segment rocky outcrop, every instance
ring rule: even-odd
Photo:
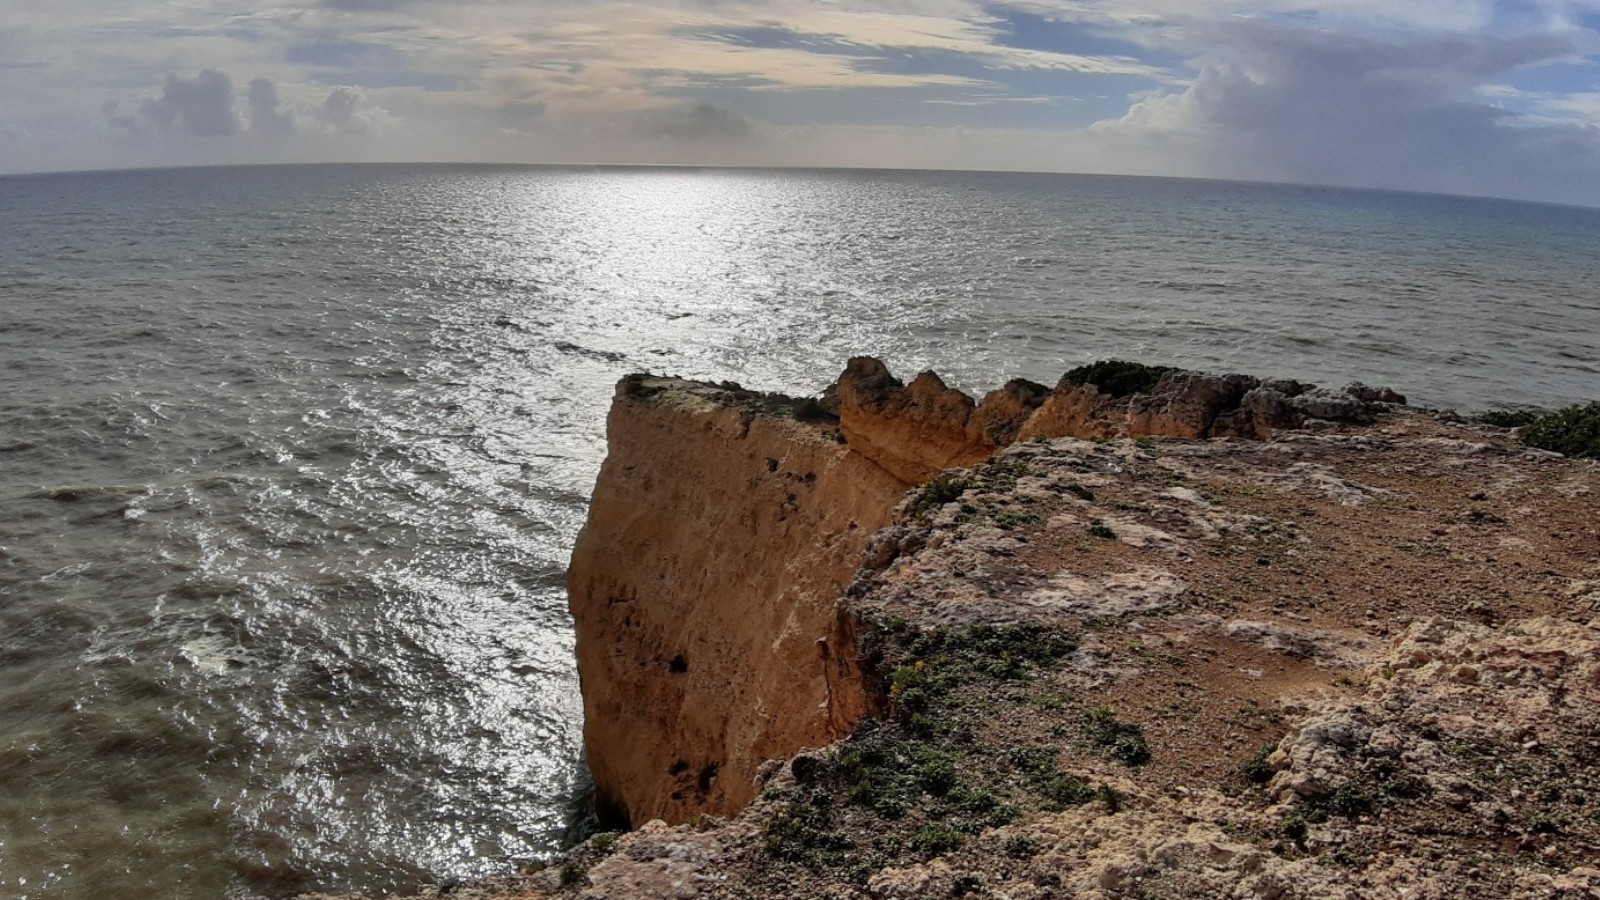
[[[1164,375],[1150,392],[1121,397],[1105,394],[1097,386],[1065,380],[1020,430],[1020,439],[1074,436],[1079,438],[1160,437],[1191,439],[1226,437],[1267,440],[1276,432],[1301,428],[1311,421],[1368,424],[1385,409],[1406,404],[1405,397],[1387,389],[1372,389],[1356,383],[1334,392],[1291,381],[1265,381],[1249,376],[1176,372]]]
[[[631,376],[620,384],[609,422],[609,452],[568,572],[586,714],[586,747],[603,818],[630,824],[739,812],[756,792],[755,774],[763,763],[844,737],[881,700],[865,688],[855,645],[856,620],[838,606],[875,531],[887,524],[902,492],[949,468],[974,466],[1017,440],[1064,436],[1259,437],[1318,413],[1345,420],[1368,419],[1382,398],[1348,392],[1324,395],[1292,382],[1266,383],[1246,376],[1167,372],[1148,393],[1117,397],[1067,378],[1054,390],[1018,379],[976,401],[926,371],[905,386],[877,359],[856,358],[819,402],[665,378]]]
[[[855,357],[849,363],[832,391],[837,395],[840,427],[853,449],[881,465],[907,485],[918,484],[944,469],[973,465],[1015,440],[1023,423],[1045,399],[1047,388],[1019,379],[986,396],[981,404],[962,392],[948,387],[933,371],[919,374],[908,387],[892,376],[881,360]]]
[[[676,823],[702,813],[730,814],[744,808],[756,791],[755,776],[760,763],[841,738],[871,709],[873,700],[862,689],[853,622],[837,608],[870,536],[886,522],[905,485],[842,443],[832,425],[796,418],[804,404],[723,387],[635,376],[621,383],[609,420],[609,451],[569,568],[568,587],[578,635],[578,663],[585,703],[587,752],[602,813],[608,822],[642,824],[656,818]]]
[[[592,761],[602,800],[634,832],[599,835],[540,873],[463,887],[452,897],[607,900],[655,898],[1170,897],[1600,897],[1600,765],[1591,738],[1600,724],[1600,540],[1593,513],[1600,467],[1517,446],[1505,433],[1403,408],[1393,392],[1161,371],[1090,384],[1079,372],[1052,391],[1018,381],[976,403],[927,373],[905,386],[874,360],[857,360],[817,403],[641,375],[623,381],[611,417],[611,449],[570,574]],[[907,493],[903,488],[950,460],[970,461]]]
[[[1290,380],[1264,381],[1247,375],[1165,371],[1149,390],[1121,395],[1068,373],[1053,390],[1025,380],[1015,380],[976,403],[967,395],[949,387],[933,372],[923,372],[907,386],[893,377],[881,361],[869,358],[852,359],[833,389],[842,430],[854,448],[878,462],[908,484],[917,484],[948,468],[970,466],[1020,439],[1162,437],[1189,439],[1228,437],[1265,440],[1277,431],[1301,428],[1309,422],[1370,423],[1382,411],[1406,404],[1404,397],[1388,389],[1372,389],[1357,382],[1339,390],[1319,389]]]

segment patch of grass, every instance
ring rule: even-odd
[[[1172,367],[1147,365],[1135,362],[1120,360],[1106,360],[1072,369],[1063,376],[1063,380],[1069,383],[1081,385],[1092,385],[1104,393],[1116,398],[1146,393],[1153,389],[1164,375],[1178,370]]]
[[[1051,664],[1074,652],[1078,646],[1074,637],[1055,629],[1030,625],[979,625],[964,629],[937,629],[920,633],[891,635],[889,639],[900,646],[878,649],[880,653],[897,658],[900,662],[889,674],[890,693],[901,715],[923,713],[957,686],[981,677],[1018,681],[1039,667]]]
[[[1291,812],[1285,817],[1282,827],[1283,836],[1298,848],[1304,849],[1309,833],[1309,824],[1303,816],[1295,812]]]
[[[1065,491],[1074,495],[1083,500],[1091,503],[1095,501],[1095,495],[1090,489],[1077,482],[1071,482],[1064,487]]]
[[[976,475],[985,489],[996,492],[1008,492],[1015,488],[1019,479],[1034,474],[1032,468],[1022,459],[999,459],[978,469]]]
[[[942,855],[960,847],[966,837],[962,832],[945,825],[932,824],[924,827],[911,836],[909,843],[911,849],[927,857]]]
[[[1027,859],[1037,855],[1043,850],[1042,846],[1038,840],[1026,834],[1016,834],[1007,838],[1003,845],[1004,852],[1009,856],[1020,859]]]
[[[1084,805],[1095,798],[1097,792],[1088,782],[1062,771],[1057,764],[1058,748],[1052,746],[1013,748],[1008,754],[1008,760],[1013,768],[1021,773],[1028,788],[1046,801],[1045,809],[1053,811]]]
[[[1109,707],[1102,706],[1086,713],[1080,727],[1081,735],[1093,749],[1130,767],[1141,766],[1150,761],[1151,753],[1139,726],[1120,722]]]
[[[765,848],[774,865],[793,864],[858,884],[888,861],[913,855],[925,858],[948,853],[984,830],[1017,823],[1025,807],[1081,805],[1099,797],[1109,804],[1120,801],[1057,769],[1054,747],[1025,758],[1025,766],[1008,765],[1004,749],[986,749],[975,728],[1000,703],[1030,703],[1029,679],[1077,649],[1074,636],[1055,629],[1021,624],[919,629],[902,620],[889,620],[863,636],[869,662],[893,697],[893,720],[863,725],[854,736],[825,754],[797,757],[791,764],[795,784],[768,798],[778,806],[765,831]]]
[[[1521,441],[1528,446],[1560,453],[1569,457],[1600,459],[1600,400],[1585,404],[1579,404],[1543,415],[1523,426],[1520,435]]]
[[[1088,526],[1086,530],[1089,535],[1098,538],[1108,540],[1116,540],[1117,538],[1115,531],[1100,520],[1096,520]]]
[[[1375,804],[1373,797],[1364,790],[1353,784],[1345,784],[1324,800],[1327,810],[1332,814],[1348,818],[1359,816],[1371,811]]]
[[[845,852],[854,846],[847,836],[835,828],[832,818],[832,799],[826,792],[810,791],[790,802],[785,809],[768,824],[766,831],[766,848],[769,854],[779,859],[801,863],[814,868],[839,861]]]
[[[1104,804],[1109,812],[1114,813],[1120,811],[1124,800],[1124,795],[1112,786],[1102,783],[1095,787],[1095,798]]]
[[[1547,413],[1542,410],[1526,408],[1524,409],[1502,409],[1486,411],[1474,417],[1477,422],[1495,427],[1508,428],[1519,428],[1535,422]]]
[[[928,482],[924,487],[918,497],[914,509],[914,516],[921,521],[930,513],[959,498],[974,485],[974,480],[968,476],[952,477],[942,472]]]
[[[1004,530],[1011,530],[1021,525],[1042,524],[1045,518],[1038,512],[1030,510],[1017,512],[1008,510],[997,514],[994,518],[996,526]]]
[[[1267,761],[1272,754],[1278,749],[1278,742],[1274,741],[1261,747],[1242,767],[1243,773],[1248,780],[1256,784],[1264,784],[1271,780],[1276,771]]]
[[[959,760],[954,754],[923,743],[888,738],[882,735],[874,735],[844,746],[832,757],[826,777],[842,786],[849,803],[870,809],[886,819],[899,819],[927,797],[945,797],[960,783]]]

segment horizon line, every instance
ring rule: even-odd
[[[1072,178],[1135,179],[1305,189],[1322,191],[1384,194],[1454,200],[1484,201],[1600,213],[1600,205],[1540,200],[1485,194],[1463,194],[1402,188],[1345,185],[1329,183],[1196,176],[1019,169],[939,168],[891,166],[789,165],[665,163],[607,163],[420,160],[402,161],[342,161],[243,162],[172,165],[140,165],[120,167],[49,170],[0,173],[0,182],[19,179],[71,176],[96,176],[168,172],[341,167],[441,167],[531,169],[700,171],[727,172],[814,172],[999,175]]]

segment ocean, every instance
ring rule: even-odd
[[[1070,366],[1110,357],[1314,381],[1394,385],[1418,404],[1463,409],[1584,402],[1600,394],[1600,210],[1433,196],[1184,180],[966,173],[403,166],[303,166],[0,177],[0,898],[279,898],[310,890],[383,892],[507,870],[549,856],[588,828],[579,700],[562,574],[604,451],[604,418],[616,379],[641,369],[792,392],[819,391],[853,354],[882,355],[905,378],[930,366],[972,393],[1020,376],[1051,384]]]

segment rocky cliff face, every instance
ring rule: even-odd
[[[1600,659],[1600,466],[1521,447],[1504,431],[1405,409],[1393,392],[1162,371],[1074,371],[1052,390],[1018,381],[976,403],[926,374],[905,386],[874,360],[855,360],[819,404],[667,379],[626,379],[611,415],[611,450],[571,572],[592,761],[604,802],[636,831],[598,836],[541,873],[464,887],[452,897],[608,900],[671,898],[1241,898],[1600,897]]]
[[[732,814],[754,796],[756,770],[765,760],[785,758],[802,747],[825,745],[848,734],[874,703],[863,688],[853,625],[836,604],[859,565],[868,538],[885,523],[906,485],[840,442],[831,424],[797,420],[793,401],[669,379],[631,378],[621,383],[609,420],[609,452],[568,572],[586,714],[586,745],[604,819],[625,824],[661,819],[676,823],[702,813]]]
[[[1067,378],[1054,390],[1018,379],[976,401],[927,371],[905,386],[878,359],[851,359],[823,404],[674,379],[631,376],[620,384],[609,420],[609,451],[568,574],[586,713],[586,744],[603,820],[636,825],[658,818],[673,824],[701,814],[734,815],[753,798],[761,765],[842,738],[885,700],[864,684],[854,617],[839,604],[874,533],[887,524],[903,492],[948,468],[975,465],[1016,440],[1049,437],[1263,435],[1305,420],[1310,388],[1237,376],[1165,373],[1144,393],[1125,397]],[[1379,400],[1341,391],[1316,410],[1346,420],[1370,417]]]
[[[506,884],[504,897],[638,898],[1229,897],[1253,898],[1600,897],[1600,766],[1591,737],[1600,725],[1600,534],[1593,512],[1600,467],[1518,447],[1503,432],[1403,410],[1377,390],[1321,392],[1167,373],[1152,393],[1121,396],[1079,383],[1027,396],[1016,433],[1082,428],[1089,435],[1182,432],[1168,441],[1029,439],[909,494],[872,540],[843,607],[884,690],[881,721],[763,773],[766,791],[737,817],[674,828],[660,824],[586,845],[550,873]],[[928,377],[905,387],[858,362],[838,388],[844,432],[907,477],[1000,443],[968,427],[984,404],[963,403]],[[1274,431],[1267,441],[1195,440],[1195,434],[1254,433],[1263,422]],[[896,443],[926,438],[932,450]]]

